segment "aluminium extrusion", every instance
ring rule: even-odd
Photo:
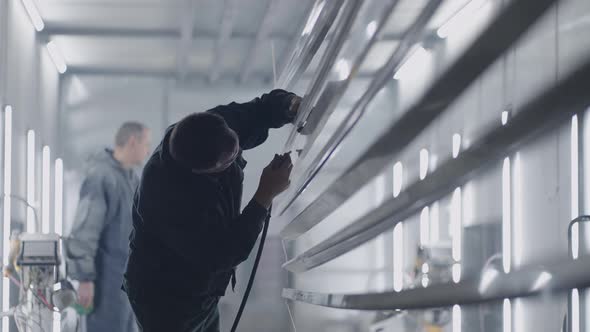
[[[414,45],[423,37],[424,29],[440,5],[441,0],[431,0],[403,36],[400,43],[386,64],[377,73],[365,91],[342,122],[329,141],[304,172],[303,180],[293,184],[295,191],[287,191],[292,194],[288,196],[280,207],[281,214],[285,212],[295,201],[322,168],[330,157],[338,148],[340,144],[361,118],[365,112],[370,102],[385,85],[390,82],[396,70],[402,65],[404,60]],[[289,228],[294,226],[286,226],[281,235],[288,237],[291,232]]]
[[[295,83],[305,71],[313,59],[329,31],[337,16],[345,0],[317,0],[315,4],[309,10],[308,20],[314,9],[322,3],[324,3],[316,21],[309,35],[302,39],[294,45],[289,57],[280,74],[275,87],[290,90]],[[304,26],[299,34],[302,35]]]
[[[392,123],[386,133],[381,136],[355,161],[349,166],[343,174],[331,184],[282,230],[281,236],[288,238],[295,238],[319,223],[391,163],[392,159],[416,137],[421,133],[437,118],[446,111],[449,107],[463,92],[476,79],[520,37],[556,0],[514,0],[507,5],[485,30],[468,48],[427,90],[420,99],[407,110],[398,121]]]
[[[363,18],[366,20],[374,18],[369,24],[376,24],[376,29],[374,33],[367,37],[367,27],[352,34],[349,40],[349,47],[342,52],[345,54],[362,46],[361,50],[353,60],[349,75],[345,79],[334,82],[329,82],[309,114],[305,120],[305,126],[301,128],[301,134],[306,135],[305,145],[298,159],[303,160],[328,120],[353,79],[357,77],[359,70],[365,61],[370,51],[379,39],[379,34],[393,15],[400,0],[381,0],[375,7],[371,8],[370,14],[374,14],[376,17],[366,14]],[[432,0],[429,2],[434,2],[441,3],[443,0]],[[329,84],[334,84],[333,89],[328,89]],[[323,108],[318,104],[323,100]],[[366,46],[361,44],[366,40]]]
[[[583,112],[590,103],[590,96],[587,92],[587,88],[590,84],[590,58],[555,86],[550,87],[541,92],[533,99],[520,108],[506,125],[498,124],[455,158],[445,161],[425,179],[413,183],[396,198],[391,197],[374,210],[355,221],[327,239],[284,264],[283,267],[292,272],[303,272],[327,262],[365,243],[385,231],[392,228],[400,221],[420,211],[423,207],[443,197],[462,185],[509,153],[515,151],[530,140],[570,119],[575,114]]]
[[[392,291],[381,293],[351,294],[332,294],[309,292],[293,289],[283,289],[282,298],[300,302],[333,308],[361,310],[420,310],[461,305],[475,304],[512,298],[540,295],[552,295],[575,288],[586,288],[590,286],[590,276],[587,272],[590,268],[590,257],[577,260],[560,260],[543,265],[533,265],[524,267],[507,274],[500,272],[484,287],[484,282],[479,278],[468,279],[457,283],[450,283],[434,285],[424,288],[409,289],[398,292]]]
[[[314,75],[310,85],[309,85],[298,110],[296,119],[294,122],[296,129],[292,130],[286,141],[283,151],[287,152],[290,151],[298,134],[298,129],[309,115],[318,98],[321,91],[323,91],[326,84],[326,80],[330,73],[338,55],[348,38],[349,33],[354,23],[364,1],[358,0],[346,0],[333,31],[333,39],[328,42],[326,49],[319,62],[318,69]]]

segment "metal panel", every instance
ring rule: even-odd
[[[302,102],[297,114],[297,118],[294,123],[298,126],[308,117],[319,97],[321,92],[326,86],[326,81],[340,51],[349,37],[349,33],[363,3],[362,1],[354,0],[347,0],[343,7],[333,31],[333,39],[329,41],[325,52],[322,56],[317,70],[305,94]],[[297,130],[293,130],[287,139],[284,150],[289,150],[297,135]]]
[[[459,58],[427,91],[420,100],[416,103],[396,122],[390,125],[390,129],[373,144],[360,158],[349,167],[341,177],[332,184],[285,228],[282,235],[290,238],[298,236],[320,222],[330,213],[389,164],[394,156],[398,153],[419,134],[436,118],[445,111],[454,100],[487,68],[516,41],[539,16],[552,4],[555,0],[521,0],[511,2],[482,34]]]
[[[318,0],[310,10],[310,14],[306,24],[313,24],[309,33],[305,34],[305,29],[310,27],[303,27],[301,34],[303,37],[294,46],[293,50],[282,71],[277,81],[277,87],[289,90],[304,72],[316,53],[322,43],[335,20],[338,13],[345,0],[336,0],[332,1],[322,0]],[[315,17],[315,22],[311,21]]]
[[[400,0],[380,0],[364,2],[365,6],[360,9],[359,19],[352,31],[346,46],[339,55],[339,59],[331,70],[338,71],[338,65],[346,67],[339,70],[344,73],[337,73],[337,77],[332,76],[321,93],[315,93],[315,101],[309,96],[305,96],[312,99],[309,103],[309,115],[301,118],[301,128],[301,133],[305,135],[312,134],[306,140],[305,147],[300,158],[304,159],[309,146],[314,142],[328,118],[332,113],[340,99],[347,89],[351,81],[355,77],[369,52],[378,40],[378,35],[395,7]],[[291,150],[297,132],[293,131],[285,146],[284,150]],[[370,25],[375,30],[371,32],[366,32]],[[308,91],[315,92],[313,86]]]
[[[497,127],[477,141],[455,159],[448,160],[426,178],[411,185],[396,198],[391,198],[379,207],[321,243],[286,263],[285,268],[295,272],[305,271],[331,260],[364,243],[394,226],[400,221],[418,212],[422,207],[435,201],[465,183],[490,163],[503,157],[508,153],[517,149],[532,138],[569,119],[574,114],[584,111],[586,105],[590,104],[590,97],[585,90],[590,83],[590,60],[555,87],[551,87],[540,93],[538,97],[520,109],[507,125]]]
[[[544,296],[556,294],[574,288],[585,288],[590,286],[590,278],[587,273],[590,268],[590,258],[585,258],[577,261],[569,260],[562,260],[545,265],[536,265],[525,267],[508,274],[497,272],[490,282],[484,282],[479,278],[470,279],[458,283],[434,285],[426,288],[411,289],[398,292],[371,293],[365,294],[329,294],[309,292],[292,289],[283,289],[283,298],[316,305],[344,309],[369,310],[409,310],[447,307],[457,304],[461,305],[481,303],[509,298],[524,297],[542,294]]]
[[[368,106],[377,94],[390,81],[396,71],[401,65],[411,49],[422,37],[423,30],[426,25],[440,4],[440,1],[431,1],[420,16],[408,30],[402,39],[399,45],[385,66],[378,73],[359,100],[354,105],[352,110],[342,122],[334,135],[312,162],[304,173],[302,180],[297,182],[294,186],[295,190],[292,195],[285,199],[284,204],[280,206],[281,214],[285,212],[310,183],[322,168],[327,161],[348,134],[358,122],[364,114]],[[290,225],[283,232],[283,236],[288,233]]]

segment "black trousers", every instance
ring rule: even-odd
[[[140,291],[134,291],[131,289],[127,289],[127,293],[139,327],[142,332],[219,332],[220,330],[218,303],[219,297],[214,296],[188,300],[164,294],[150,293],[150,288],[145,288]]]

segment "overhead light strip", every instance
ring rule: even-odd
[[[67,65],[63,56],[59,49],[54,41],[50,41],[46,46],[51,59],[56,67],[57,71],[61,74],[64,74],[67,70]]]
[[[50,170],[50,150],[49,146],[44,146],[42,153],[42,233],[49,233],[50,229]]]
[[[26,192],[28,207],[27,206],[26,225],[26,231],[30,233],[35,232],[36,224],[35,213],[32,207],[35,205],[36,182],[35,175],[35,168],[36,164],[35,162],[36,156],[35,133],[34,129],[27,132],[27,194]]]
[[[44,30],[45,26],[44,22],[40,14],[36,5],[33,0],[22,0],[23,5],[30,19],[33,26],[36,30],[36,31],[40,32]]]
[[[571,219],[574,219],[578,217],[580,212],[579,209],[579,153],[578,146],[579,142],[578,131],[578,115],[573,115],[571,123],[571,143],[570,141],[571,150]],[[577,259],[579,255],[579,224],[575,222],[572,226],[571,240],[572,250],[572,258]]]
[[[394,260],[393,265],[394,273],[393,277],[394,289],[397,293],[403,290],[404,266],[404,245],[403,222],[399,222],[395,227],[393,232],[394,240],[394,253],[393,251]]]
[[[63,200],[64,196],[63,189],[63,161],[60,157],[55,160],[55,172],[54,181],[55,191],[54,224],[54,232],[59,235],[63,235]]]
[[[12,107],[9,105],[5,107],[4,118],[4,195],[3,218],[3,262],[4,266],[9,266],[9,256],[11,225],[11,201],[10,197],[11,193],[12,150],[12,115],[13,111]],[[2,311],[8,311],[10,306],[10,285],[9,278],[4,275],[2,282]],[[9,317],[5,315],[2,319],[2,331],[9,332]]]

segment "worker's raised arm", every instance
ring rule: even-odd
[[[209,111],[222,116],[230,128],[238,134],[241,148],[245,150],[253,148],[263,143],[268,136],[268,130],[271,128],[279,128],[289,123],[293,122],[301,98],[294,94],[283,90],[277,89],[256,98],[249,102],[245,103],[233,103],[216,107]]]

